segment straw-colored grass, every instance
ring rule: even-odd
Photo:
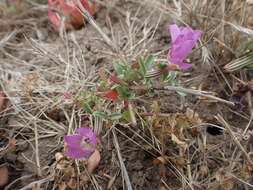
[[[7,109],[1,112],[0,118],[8,121],[0,129],[7,130],[9,135],[17,139],[17,147],[26,145],[30,148],[19,154],[25,165],[25,169],[32,173],[33,181],[25,180],[25,174],[5,188],[14,189],[15,185],[21,182],[23,190],[39,185],[45,189],[57,189],[64,175],[56,168],[55,154],[64,150],[63,136],[71,133],[82,124],[81,115],[84,114],[83,107],[76,102],[84,92],[94,91],[99,83],[99,68],[104,67],[111,71],[113,61],[121,59],[133,64],[143,56],[154,54],[157,62],[166,60],[170,44],[167,26],[172,23],[189,26],[203,30],[203,35],[199,44],[190,57],[193,69],[180,77],[181,87],[168,86],[163,88],[153,87],[154,97],[142,96],[135,99],[134,104],[138,126],[133,126],[129,123],[113,123],[91,115],[90,122],[100,138],[101,144],[99,148],[102,156],[101,166],[89,177],[90,182],[85,184],[78,183],[77,189],[107,189],[143,189],[134,182],[135,168],[129,168],[130,162],[138,162],[139,152],[144,152],[151,157],[142,167],[143,178],[151,179],[145,175],[151,169],[157,169],[158,181],[144,182],[152,188],[153,183],[157,184],[157,189],[207,189],[212,190],[253,189],[252,172],[252,134],[251,130],[252,114],[251,91],[246,96],[246,108],[241,111],[234,110],[230,100],[236,82],[252,80],[245,70],[229,73],[224,72],[223,67],[236,58],[236,50],[242,41],[252,37],[252,5],[247,4],[245,0],[186,0],[128,0],[97,1],[101,7],[95,20],[91,18],[84,28],[78,31],[62,31],[60,35],[53,31],[47,20],[47,7],[45,1],[25,0],[27,8],[16,14],[0,10],[0,85],[9,100]],[[222,129],[223,135],[213,136],[206,132],[209,125]],[[75,161],[70,162],[77,173],[84,171],[82,162]],[[137,150],[136,157],[128,161],[128,154]],[[69,99],[63,98],[66,92],[73,96]],[[188,128],[178,128],[186,123]],[[175,92],[187,94],[182,97]],[[110,102],[104,109],[112,107]],[[88,13],[81,9],[83,15]],[[1,2],[0,7],[6,6]],[[150,164],[153,160],[157,164]],[[115,109],[122,105],[118,104]]]

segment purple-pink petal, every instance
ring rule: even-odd
[[[72,147],[73,146],[79,146],[81,142],[83,137],[82,136],[78,134],[73,134],[75,135],[66,135],[64,138],[64,140],[67,145]]]
[[[203,33],[199,30],[194,30],[189,27],[180,27],[180,28],[176,25],[174,24],[169,26],[169,30],[171,35],[172,42],[171,49],[168,55],[168,59],[171,63],[179,65],[179,67],[183,70],[189,69],[192,65],[185,63],[184,62],[187,57],[191,52],[201,35]]]
[[[183,70],[187,70],[191,68],[193,66],[191,64],[185,63],[179,63],[178,66]]]
[[[194,45],[192,42],[193,41],[188,40],[186,41],[185,41],[179,44],[172,45],[172,50],[171,48],[170,54],[171,62],[175,64],[177,64],[184,61],[187,57],[191,51]],[[181,44],[183,45],[180,45]]]
[[[179,27],[175,24],[169,26],[169,30],[171,35],[172,43],[174,43],[177,38],[180,34],[181,32]]]
[[[67,152],[66,150],[66,155],[74,159],[81,159],[89,157],[94,151],[96,147],[96,135],[92,130],[91,128],[87,127],[81,127],[76,130],[76,134],[70,135],[66,135],[64,138],[64,140],[66,144]]]
[[[76,133],[77,133],[86,138],[89,142],[91,144],[94,146],[96,145],[96,135],[92,130],[90,127],[80,127],[82,128],[78,128],[76,131]]]
[[[84,126],[86,127],[81,127],[76,129],[75,133],[77,133],[83,136],[88,137],[92,136],[94,133],[90,127],[88,127]]]
[[[93,152],[93,150],[85,149],[84,149],[80,147],[67,147],[66,155],[70,157],[70,158],[77,159],[81,159],[89,157]]]

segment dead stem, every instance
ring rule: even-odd
[[[253,166],[253,162],[250,157],[249,155],[241,144],[237,138],[234,134],[234,133],[231,128],[229,124],[226,122],[222,116],[218,114],[216,117],[217,120],[222,124],[223,124],[226,129],[233,140],[234,142],[242,152],[250,165]]]
[[[6,190],[12,190],[10,188],[16,183],[19,181],[31,178],[32,177],[34,176],[32,175],[25,175],[21,177],[16,179],[9,184],[3,189]]]
[[[242,179],[238,177],[231,173],[228,173],[228,175],[232,177],[242,183],[252,188],[253,188],[253,185]]]
[[[144,86],[142,87],[131,87],[131,89],[136,90],[149,90],[147,89],[162,90],[175,91],[184,93],[189,94],[190,94],[207,98],[230,105],[230,106],[234,106],[235,104],[233,102],[217,97],[210,94],[210,92],[203,91],[191,89],[183,88],[184,87],[170,86],[154,86],[150,87]]]
[[[35,141],[35,153],[36,159],[37,173],[40,178],[42,176],[40,162],[39,154],[40,156],[39,152],[39,148],[38,137],[39,139],[38,133],[37,124],[36,122],[34,127]]]
[[[3,48],[9,40],[10,40],[16,36],[16,34],[20,32],[21,31],[15,30],[13,31],[5,36],[6,37],[2,37],[4,38],[0,40],[0,48]]]
[[[115,132],[114,128],[113,127],[112,131],[114,139],[114,145],[116,149],[118,157],[119,160],[122,173],[122,176],[126,184],[126,186],[127,190],[133,190],[130,180],[128,173],[122,158],[119,145],[116,133]]]
[[[105,41],[114,52],[118,52],[118,48],[117,47],[112,41],[103,31],[97,24],[93,18],[90,14],[82,5],[80,1],[81,0],[77,0],[77,1],[80,11],[87,20],[94,28],[103,38]]]
[[[246,135],[246,134],[252,123],[253,117],[253,112],[252,97],[252,92],[250,91],[249,90],[246,94],[248,106],[249,111],[250,115],[250,117],[249,121],[244,130],[242,136]],[[248,81],[247,74],[246,75],[246,70],[242,70],[241,72],[241,76],[242,80],[239,81],[242,82],[244,84],[245,84],[244,81]]]
[[[28,190],[34,188],[35,186],[39,187],[44,183],[49,182],[52,178],[53,180],[54,174],[53,172],[52,174],[45,178],[37,181],[35,181],[20,189],[21,190]]]

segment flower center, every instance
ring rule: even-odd
[[[93,146],[88,138],[84,137],[83,137],[80,143],[80,146],[83,148],[88,149],[92,149],[93,147]]]

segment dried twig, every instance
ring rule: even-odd
[[[207,98],[230,105],[230,106],[234,106],[235,104],[233,102],[217,97],[210,94],[210,92],[203,91],[191,89],[183,88],[184,87],[170,86],[154,86],[150,87],[144,86],[142,87],[131,87],[131,89],[136,90],[146,90],[151,89],[158,90],[175,91],[184,93],[189,94],[190,94]]]
[[[248,154],[244,148],[241,144],[240,142],[234,134],[234,133],[231,128],[230,126],[219,113],[216,117],[216,118],[220,123],[224,125],[224,126],[228,132],[229,134],[232,138],[235,143],[242,152],[250,165],[253,166],[253,162]]]
[[[21,31],[15,30],[13,31],[9,34],[4,37],[0,40],[0,48],[3,48],[9,40],[16,36],[17,33]]]
[[[38,134],[38,132],[37,123],[35,123],[34,133],[35,137],[35,150],[36,162],[37,172],[38,176],[42,176],[40,163],[39,152],[39,146],[38,137],[39,139]]]
[[[10,190],[13,185],[19,181],[25,180],[26,179],[31,178],[34,176],[32,175],[25,175],[21,177],[16,179],[9,184],[3,189],[6,190]]]
[[[20,189],[21,190],[27,190],[32,188],[36,186],[36,184],[39,188],[40,186],[40,185],[49,181],[52,179],[53,179],[54,175],[54,173],[52,173],[52,174],[45,178],[37,181],[35,181],[31,183]]]
[[[122,158],[120,151],[120,149],[118,141],[117,136],[114,129],[112,129],[114,140],[114,145],[116,149],[117,153],[121,168],[122,172],[122,177],[123,175],[127,188],[127,190],[133,190],[130,180],[128,173]]]
[[[77,0],[77,1],[79,8],[80,11],[86,19],[98,32],[103,38],[107,44],[111,47],[114,52],[118,52],[117,47],[112,41],[103,31],[96,23],[92,16],[90,14],[82,5],[80,1],[81,0]]]

